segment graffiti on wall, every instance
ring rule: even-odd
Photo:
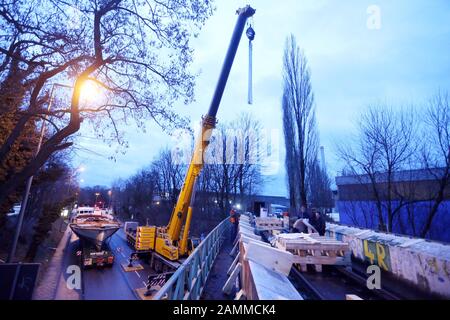
[[[364,255],[365,261],[369,262],[371,265],[376,264],[381,268],[386,271],[392,271],[390,257],[389,247],[381,243],[368,240],[363,240],[363,245]]]

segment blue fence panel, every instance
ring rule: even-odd
[[[170,300],[198,300],[200,297],[212,266],[224,241],[226,233],[230,227],[229,219],[225,219],[214,228],[170,278],[154,297],[155,300],[165,299]]]

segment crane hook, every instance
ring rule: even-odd
[[[253,29],[251,24],[250,24],[246,31],[246,34],[249,40],[249,41],[253,41],[255,37],[255,33],[254,29]]]
[[[246,34],[249,40],[249,65],[248,84],[248,104],[252,104],[253,100],[252,93],[252,41],[254,40],[255,36],[255,32],[250,23],[249,26],[246,31]]]

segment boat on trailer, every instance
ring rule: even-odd
[[[89,242],[95,245],[98,250],[102,247],[105,241],[109,238],[120,228],[120,224],[108,210],[100,209],[92,207],[80,207],[75,209],[69,225],[73,232],[83,241]]]

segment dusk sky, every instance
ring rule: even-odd
[[[256,0],[249,3],[257,10],[254,19],[255,38],[253,59],[254,105],[247,105],[248,41],[244,34],[232,69],[217,117],[220,123],[231,121],[245,111],[261,122],[265,131],[279,137],[271,142],[276,161],[269,171],[268,180],[261,194],[286,195],[284,160],[284,146],[281,120],[282,60],[285,39],[290,33],[294,34],[307,57],[311,71],[320,140],[320,144],[324,146],[327,168],[333,179],[341,167],[335,156],[335,143],[351,133],[359,112],[367,105],[383,101],[397,106],[414,104],[420,107],[428,98],[439,90],[448,90],[450,86],[450,0],[386,0],[380,1],[348,0],[312,0],[292,1]],[[115,154],[115,147],[95,140],[91,127],[83,127],[76,144],[75,166],[83,165],[86,169],[79,177],[83,181],[80,186],[109,185],[117,178],[126,178],[151,162],[162,147],[173,147],[177,142],[154,124],[149,123],[145,133],[128,124],[125,135],[130,145],[125,154]],[[231,0],[217,0],[215,12],[191,44],[195,50],[193,72],[200,72],[195,91],[196,101],[189,105],[180,104],[175,108],[180,114],[189,116],[193,125],[198,124],[202,115],[207,111],[236,20],[235,9],[246,5],[249,1]],[[379,10],[380,20],[373,20]],[[115,161],[107,159],[110,155],[115,155]]]

